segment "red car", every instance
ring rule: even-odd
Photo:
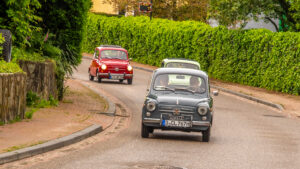
[[[93,59],[88,70],[89,74],[89,78],[92,82],[94,79],[94,77],[96,77],[98,82],[100,83],[102,79],[106,79],[119,80],[122,84],[123,80],[127,80],[128,84],[132,84],[133,78],[133,69],[129,62],[130,60],[128,57],[128,51],[123,48],[119,46],[111,45],[100,45],[102,46],[96,48],[94,54]]]

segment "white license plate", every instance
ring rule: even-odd
[[[122,75],[111,75],[111,79],[116,80],[123,79],[125,77]]]
[[[181,127],[185,128],[188,127],[192,127],[192,125],[191,121],[183,121],[167,120],[163,120],[162,125],[168,127]]]

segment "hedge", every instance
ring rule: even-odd
[[[83,44],[83,51],[88,52],[93,52],[94,48],[102,44],[111,44],[120,45],[127,49],[134,61],[159,66],[162,59],[167,58],[187,58],[196,60],[201,64],[201,68],[211,76],[217,79],[283,92],[298,95],[300,94],[300,34],[295,32],[275,33],[265,29],[239,30],[229,30],[224,27],[219,27],[213,28],[206,24],[200,22],[190,21],[178,22],[162,19],[154,19],[151,21],[146,17],[124,17],[120,18],[89,14],[86,29],[87,29]]]

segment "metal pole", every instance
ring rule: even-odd
[[[150,0],[151,6],[150,19],[151,21],[152,19],[152,10],[153,4],[153,0]]]

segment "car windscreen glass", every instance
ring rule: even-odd
[[[166,67],[171,68],[187,68],[199,70],[199,66],[195,64],[189,63],[174,62],[169,62],[171,63],[167,63],[166,66]]]
[[[105,50],[101,51],[101,58],[104,59],[114,59],[127,60],[127,56],[125,52],[124,51],[116,50]]]
[[[166,90],[175,91],[185,91],[195,93],[205,93],[206,91],[206,83],[205,81],[202,77],[184,74],[163,74],[156,76],[154,82],[154,87],[153,85],[154,90],[161,91],[168,91]]]

